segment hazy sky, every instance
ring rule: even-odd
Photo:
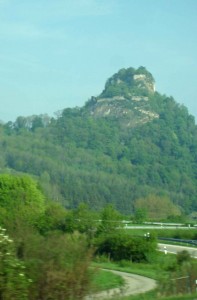
[[[156,81],[156,88],[160,93],[175,97],[176,101],[186,106],[191,114],[197,118],[197,0],[0,0],[0,120],[6,121],[10,120],[14,121],[17,116],[24,116],[47,113],[51,116],[57,111],[67,107],[82,106],[92,95],[97,96],[103,89],[106,80],[121,68],[145,66],[152,74]]]

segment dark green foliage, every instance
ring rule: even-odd
[[[182,264],[187,263],[191,262],[191,257],[189,253],[188,254],[187,250],[184,250],[180,252],[177,254],[177,261],[178,265],[184,265]]]
[[[116,232],[106,235],[100,236],[97,242],[98,243],[97,247],[97,254],[109,256],[110,259],[117,261],[124,260],[128,260],[134,262],[148,262],[150,255],[154,254],[156,250],[156,240],[152,237],[147,238],[141,237],[133,237],[121,231],[119,233],[118,230]]]
[[[46,235],[49,231],[56,230],[60,230],[64,232],[66,231],[69,232],[66,222],[67,215],[69,214],[60,204],[52,202],[48,202],[46,205],[44,213],[43,213],[37,218],[37,222],[36,226],[40,233],[43,233],[41,234]]]
[[[113,97],[118,95],[121,96],[125,96],[126,98],[132,95],[134,95],[147,96],[149,93],[146,87],[142,81],[138,82],[138,81],[134,79],[134,75],[145,75],[146,77],[146,81],[151,84],[155,83],[154,82],[154,79],[151,73],[150,73],[143,67],[139,67],[136,71],[134,68],[122,69],[117,73],[107,80],[104,91],[103,91],[99,97],[100,98],[108,98]]]

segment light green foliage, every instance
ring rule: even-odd
[[[123,227],[122,218],[124,217],[115,209],[114,209],[113,205],[112,205],[108,204],[110,205],[105,206],[101,212],[101,223],[98,229],[98,232],[107,234],[113,232],[119,228]]]
[[[36,181],[27,176],[15,176],[6,174],[4,175],[0,175],[0,213],[1,213],[0,217],[4,223],[6,218],[11,219],[20,218],[25,220],[30,223],[35,223],[38,216],[44,212],[45,208],[45,199],[43,195],[39,189]]]
[[[136,200],[134,205],[136,210],[136,213],[142,212],[144,209],[147,213],[147,215],[148,219],[157,220],[164,220],[168,218],[170,216],[180,216],[181,214],[180,208],[172,203],[168,197],[163,197],[155,195],[149,195],[148,197],[142,198]]]
[[[183,251],[179,253],[178,254],[178,255],[171,258],[170,257],[170,261],[168,257],[167,262],[163,260],[163,264],[161,265],[161,269],[165,269],[166,273],[165,276],[159,278],[159,290],[162,295],[168,295],[187,294],[194,293],[196,290],[196,285],[197,265],[195,259],[192,259],[187,251]]]
[[[16,258],[13,244],[13,240],[9,238],[9,237],[6,233],[5,229],[0,227],[0,299],[5,300],[28,300],[28,287],[30,282],[27,278],[25,274],[26,271],[23,262]]]
[[[139,224],[144,222],[147,218],[147,209],[145,207],[142,207],[138,208],[135,210],[134,219],[133,219],[135,223],[138,223]]]
[[[119,288],[124,285],[124,281],[122,277],[119,275],[114,274],[111,272],[104,270],[97,269],[94,271],[93,272],[92,289],[94,293],[100,291],[106,290],[119,287]]]
[[[78,208],[73,211],[74,225],[75,230],[77,230],[81,233],[86,233],[89,237],[90,239],[93,238],[97,230],[98,224],[99,220],[98,222],[99,215],[95,212],[91,210],[90,209],[87,204],[83,203],[79,204]]]

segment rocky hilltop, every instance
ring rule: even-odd
[[[140,67],[137,69],[131,68],[118,70],[118,72],[108,79],[105,85],[104,89],[100,95],[96,97],[92,97],[86,104],[86,108],[91,115],[95,117],[106,117],[117,118],[128,127],[132,127],[140,123],[146,123],[160,116],[152,109],[149,101],[155,92],[155,82],[152,74],[147,71],[145,67]]]

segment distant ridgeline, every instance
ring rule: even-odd
[[[100,209],[108,203],[112,203],[119,210],[124,213],[130,214],[143,206],[153,220],[157,218],[176,217],[185,213],[191,213],[197,210],[197,130],[193,116],[189,115],[186,107],[177,103],[173,98],[162,95],[155,91],[155,82],[153,77],[143,66],[137,69],[131,68],[121,70],[108,79],[102,92],[99,96],[93,97],[80,108],[67,108],[60,112],[55,118],[51,118],[46,115],[23,117],[18,117],[15,122],[0,125],[1,134],[0,149],[0,173],[28,173],[37,178],[47,197],[56,201],[60,201],[67,207],[75,207],[82,202],[88,203],[93,209]]]

